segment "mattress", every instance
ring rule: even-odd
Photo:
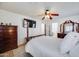
[[[32,56],[37,57],[65,57],[70,55],[65,54],[67,55],[62,55],[60,52],[60,47],[59,49],[60,45],[60,44],[62,40],[62,39],[57,38],[50,36],[42,36],[40,37],[34,38],[28,42],[25,46],[25,48],[26,52],[30,53]]]

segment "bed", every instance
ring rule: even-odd
[[[73,24],[77,24],[78,25],[79,23],[72,22],[71,20],[67,20],[69,21],[65,21],[64,23],[64,26],[63,26],[60,27],[60,32],[64,34],[65,32],[66,34],[67,35],[63,38],[58,38],[51,36],[43,36],[31,39],[25,46],[26,53],[30,53],[32,56],[37,57],[65,57],[78,56],[79,58],[79,50],[78,52],[79,48],[79,31],[78,33],[79,26],[76,26]],[[63,29],[62,31],[61,29],[62,27]],[[65,24],[68,25],[66,26],[65,25]],[[66,28],[65,30],[65,27],[66,27]]]
[[[50,36],[40,36],[42,37],[34,38],[31,40],[29,40],[31,41],[27,43],[25,47],[26,52],[30,53],[32,56],[37,57],[56,57],[69,56],[66,54],[67,55],[62,55],[59,51],[59,46],[62,40],[62,39],[57,38]]]
[[[57,38],[50,36],[43,36],[35,38],[34,38],[28,42],[25,46],[25,48],[26,52],[31,54],[32,56],[37,57],[68,57],[75,56],[79,57],[79,50],[78,52],[79,48],[79,33],[75,32],[70,32],[72,33],[69,33],[66,35],[64,39]]]

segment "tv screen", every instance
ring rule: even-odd
[[[36,28],[36,21],[31,20],[27,20],[29,28]]]

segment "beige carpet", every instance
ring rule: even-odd
[[[25,47],[24,46],[20,46],[19,48],[13,50],[0,54],[0,56],[5,57],[24,57],[25,55]]]

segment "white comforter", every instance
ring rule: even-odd
[[[62,55],[60,52],[60,51],[59,47],[62,39],[55,38],[50,36],[43,36],[35,38],[34,38],[27,43],[25,47],[26,52],[29,52],[32,56],[37,57],[59,57],[70,56],[68,55]]]

